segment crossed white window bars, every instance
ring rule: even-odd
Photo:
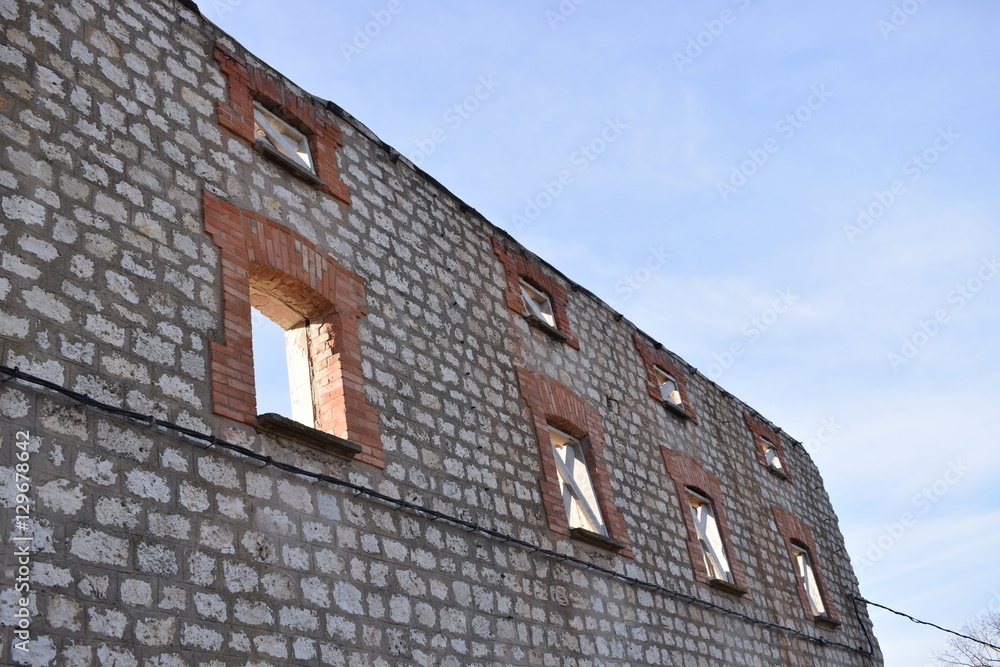
[[[553,427],[549,427],[550,437],[555,457],[562,494],[569,523],[572,528],[582,528],[604,536],[608,535],[592,481],[589,474],[580,442],[571,436]]]
[[[825,613],[825,608],[815,575],[810,554],[808,550],[793,543],[792,548],[797,570],[797,575],[805,590],[813,615],[820,616]]]
[[[659,387],[661,400],[668,401],[678,406],[682,406],[682,401],[679,390],[679,386],[675,378],[659,367],[654,365],[654,370]]]
[[[783,472],[783,465],[778,455],[777,450],[773,442],[764,438],[760,438],[760,441],[764,448],[765,461],[768,467],[779,472]]]
[[[258,141],[263,140],[280,153],[311,173],[315,173],[307,138],[299,132],[255,102],[254,107],[255,133]]]
[[[522,280],[520,284],[521,289],[522,301],[527,311],[553,328],[556,328],[556,323],[552,306],[551,300],[547,294],[540,290],[533,287]]]
[[[783,471],[783,466],[777,454],[776,448],[769,444],[765,446],[765,459],[768,466],[778,471]]]
[[[709,576],[713,579],[721,580],[731,583],[735,583],[729,566],[717,521],[714,515],[712,501],[691,488],[686,488],[695,526]]]

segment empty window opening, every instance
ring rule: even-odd
[[[690,487],[686,487],[689,502],[704,559],[710,578],[725,581],[729,583],[735,583],[725,551],[721,535],[711,500]]]
[[[310,427],[315,427],[312,384],[312,375],[309,358],[308,323],[282,304],[273,301],[262,303],[259,294],[253,294],[257,303],[251,312],[251,321],[257,409],[258,414],[273,412],[290,418]],[[263,306],[271,315],[283,309],[282,325],[278,324],[257,308]],[[289,323],[286,329],[282,326]]]
[[[256,309],[252,309],[251,314],[252,338],[257,405],[258,413],[273,412],[287,416],[291,415],[291,403],[288,385],[288,374],[287,361],[284,354],[275,354],[275,350],[283,350],[285,343],[285,332],[281,327],[271,321]]]
[[[811,612],[815,616],[825,616],[825,607],[815,574],[810,554],[807,548],[793,542],[791,545],[798,577],[801,584],[804,588]]]
[[[682,400],[676,379],[658,366],[654,366],[654,370],[659,388],[661,400],[670,402],[678,406],[682,406]]]
[[[315,172],[307,137],[296,130],[290,125],[265,109],[259,103],[254,103],[255,136],[257,141],[274,150],[311,173]]]
[[[544,292],[530,285],[522,280],[520,284],[523,304],[529,314],[534,316],[552,328],[556,328],[556,323],[553,309],[550,297]]]
[[[559,476],[559,480],[569,524],[571,528],[581,528],[604,536],[608,535],[585,459],[582,445],[579,440],[553,427],[549,427],[549,432]]]

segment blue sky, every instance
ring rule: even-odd
[[[1000,455],[996,427],[1000,381],[996,331],[1000,325],[1000,200],[996,156],[1000,154],[1000,4],[983,0],[809,3],[726,0],[690,4],[596,0],[517,2],[284,0],[201,0],[202,11],[257,55],[307,90],[337,103],[487,217],[804,443],[822,470],[866,597],[955,629],[990,606],[1000,609]],[[948,637],[875,610],[871,612],[889,667],[929,666]]]

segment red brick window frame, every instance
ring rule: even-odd
[[[633,340],[636,348],[641,358],[645,369],[647,393],[658,403],[662,405],[673,413],[685,418],[697,421],[697,415],[691,404],[687,388],[688,377],[683,368],[676,364],[662,348],[655,348],[646,342],[637,334],[633,334]],[[657,368],[670,375],[676,382],[681,399],[680,405],[664,399],[661,395],[660,383],[658,379]]]
[[[796,589],[805,615],[819,624],[834,628],[840,626],[839,615],[832,602],[819,561],[817,548],[810,528],[792,513],[772,506],[772,508],[777,528],[785,545],[796,584]],[[796,547],[807,552],[825,610],[824,614],[814,615],[807,592],[798,573],[798,565],[795,553]]]
[[[617,551],[629,558],[634,557],[623,516],[616,505],[604,451],[604,437],[599,412],[563,385],[542,375],[516,368],[520,391],[528,406],[536,435],[543,475],[540,482],[543,504],[550,530],[555,533],[576,538]],[[570,527],[560,486],[558,469],[550,438],[550,425],[580,441],[589,473],[608,534],[606,538],[577,528]]]
[[[504,291],[505,302],[510,309],[522,315],[532,324],[576,350],[580,349],[579,341],[570,327],[567,315],[568,294],[566,289],[560,281],[544,273],[537,263],[530,260],[521,252],[511,249],[494,237],[493,242],[494,250],[504,269],[507,284]],[[555,328],[527,312],[522,300],[521,281],[543,292],[549,297],[552,306]]]
[[[252,146],[257,146],[254,124],[254,101],[307,136],[316,176],[309,178],[304,169],[291,168],[292,172],[309,180],[321,190],[333,196],[345,204],[350,204],[349,189],[339,176],[336,160],[336,150],[343,145],[342,133],[336,126],[317,111],[316,107],[291,91],[278,79],[252,67],[222,44],[216,42],[214,55],[227,79],[228,100],[217,104],[218,123]]]
[[[355,459],[384,468],[377,412],[365,400],[358,320],[367,314],[363,280],[337,263],[301,235],[265,217],[237,207],[207,191],[203,196],[204,227],[219,250],[222,269],[223,296],[222,300],[223,330],[221,340],[210,342],[212,403],[214,413],[247,424],[258,426],[252,343],[251,305],[259,305],[270,318],[285,326],[298,317],[307,321],[308,353],[311,370],[315,429],[361,446]]]
[[[789,482],[793,481],[788,467],[781,439],[778,433],[762,422],[748,415],[744,415],[744,420],[753,437],[756,460],[771,473]],[[774,464],[774,459],[769,460],[768,449],[773,449],[773,455],[779,463]]]
[[[661,451],[667,471],[675,486],[686,528],[688,549],[696,580],[741,597],[748,592],[744,566],[736,559],[729,530],[725,506],[721,487],[717,479],[706,471],[700,463],[683,453],[661,447]],[[733,580],[732,582],[712,578],[705,564],[705,559],[697,530],[688,501],[688,489],[692,489],[701,496],[711,501],[713,511]]]

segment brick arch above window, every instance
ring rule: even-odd
[[[286,328],[301,318],[309,322],[309,355],[314,381],[314,412],[316,428],[362,446],[357,459],[379,467],[384,467],[376,409],[366,403],[357,320],[367,315],[363,280],[338,264],[301,235],[252,211],[241,209],[206,191],[203,197],[204,227],[220,251],[223,288],[223,339],[211,343],[211,375],[213,412],[222,416],[256,426],[256,397],[251,339],[251,305],[262,305],[267,315]]]
[[[729,564],[735,587],[724,587],[730,592],[741,595],[747,593],[747,582],[744,567],[736,558],[730,534],[725,503],[720,483],[717,478],[708,473],[700,463],[684,453],[661,447],[661,451],[668,474],[673,482],[679,499],[687,533],[687,545],[696,580],[705,584],[720,585],[710,576],[699,540],[698,530],[687,504],[688,489],[695,489],[711,501],[721,537]]]
[[[270,263],[282,262],[281,258],[268,257],[264,255],[265,263],[247,259],[251,286],[251,305],[261,311],[284,328],[290,327],[303,319],[312,320],[323,317],[334,305],[329,298],[319,293],[308,283],[284,270],[273,267]],[[255,257],[260,253],[254,252]],[[251,238],[258,238],[256,234]]]
[[[545,273],[537,262],[531,260],[522,252],[509,247],[494,237],[493,242],[494,250],[504,269],[506,281],[504,296],[505,302],[510,309],[520,314],[527,316],[522,298],[521,281],[523,280],[536,289],[542,290],[551,299],[555,329],[553,333],[574,349],[579,350],[580,344],[575,334],[571,330],[567,314],[568,293],[561,281]]]
[[[824,614],[818,616],[814,615],[804,586],[797,580],[797,592],[805,614],[821,625],[836,627],[840,625],[838,613],[832,602],[819,559],[817,548],[811,529],[792,512],[772,507],[776,526],[785,546],[793,572],[796,565],[795,546],[805,547],[809,554],[813,570],[822,599],[826,608]]]
[[[256,143],[254,124],[254,101],[258,102],[307,135],[319,188],[346,204],[351,204],[348,186],[340,179],[336,159],[336,150],[344,145],[340,129],[318,112],[314,105],[293,92],[278,79],[251,66],[218,41],[215,45],[214,55],[227,79],[228,100],[217,103],[218,123],[252,145]]]
[[[543,504],[549,528],[555,533],[568,536],[572,534],[560,488],[559,474],[550,440],[549,427],[553,426],[580,440],[583,445],[587,466],[608,533],[608,537],[622,546],[620,554],[633,558],[624,518],[616,505],[604,451],[604,435],[599,413],[564,385],[545,376],[515,367],[520,391],[529,409],[538,444],[543,476],[540,480]]]

